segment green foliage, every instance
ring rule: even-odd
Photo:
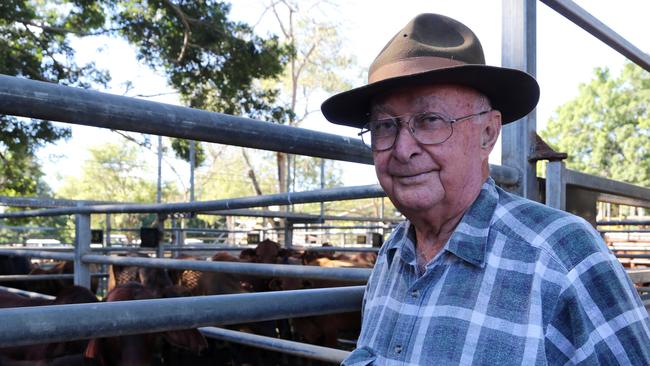
[[[233,22],[226,19],[231,7],[227,4],[215,1],[181,1],[177,3],[167,0],[131,1],[118,1],[113,21],[119,26],[119,33],[137,48],[139,58],[155,69],[163,70],[166,74],[170,85],[180,92],[182,98],[189,106],[223,113],[275,120],[285,119],[286,110],[274,105],[277,91],[257,87],[255,81],[275,77],[281,73],[289,50],[280,46],[276,37],[264,39],[254,34],[250,27],[242,23]]]
[[[131,144],[121,145],[110,143],[90,148],[90,157],[82,164],[82,172],[80,177],[68,176],[62,186],[57,192],[59,196],[72,199],[109,201],[116,202],[147,203],[155,202],[157,189],[156,184],[152,179],[147,179],[146,174],[150,172],[146,162],[140,158],[140,150]],[[150,223],[154,218],[145,215],[125,214],[123,215],[114,215],[113,223],[117,227],[125,227],[136,228]],[[179,201],[181,196],[176,187],[170,183],[164,183],[162,189],[162,201]],[[93,227],[100,227],[104,225],[105,217],[101,215],[94,215],[93,220]]]
[[[0,3],[0,73],[82,87],[106,84],[110,78],[108,73],[97,69],[93,63],[79,66],[74,61],[75,52],[69,44],[71,34],[79,37],[101,34],[123,37],[136,47],[139,58],[153,68],[164,72],[170,85],[180,92],[182,100],[192,107],[284,123],[292,116],[292,112],[276,103],[278,91],[272,88],[263,88],[258,80],[273,79],[281,73],[289,52],[274,36],[267,39],[256,36],[247,25],[227,20],[230,5],[212,0],[196,2],[163,0],[105,0],[101,1],[79,0],[8,0]],[[46,122],[36,121],[28,124],[12,117],[0,116],[0,150],[5,168],[0,171],[3,181],[14,180],[18,171],[28,164],[33,167],[34,174],[25,174],[21,182],[16,182],[4,191],[33,195],[38,182],[32,180],[41,171],[35,161],[34,152],[40,146],[69,136],[69,129],[55,128]],[[185,141],[174,144],[178,156],[186,157]]]
[[[190,152],[190,141],[184,139],[172,138],[171,143],[172,148],[174,151],[177,158],[190,162],[191,161]],[[202,144],[198,140],[195,143],[195,167],[202,165],[205,160],[205,152]]]
[[[108,74],[95,69],[94,64],[78,65],[74,62],[74,51],[70,46],[65,34],[73,29],[77,32],[86,32],[104,23],[103,13],[92,1],[60,1],[55,4],[39,1],[7,0],[0,3],[0,74],[12,75],[82,87],[89,87],[93,84],[105,85],[109,78]],[[54,127],[51,123],[44,121],[27,121],[9,116],[0,116],[0,195],[30,195],[43,194],[44,184],[41,180],[42,174],[34,154],[37,149],[45,144],[69,137],[69,129]],[[58,10],[57,5],[63,6],[67,11]]]
[[[292,190],[297,191],[321,189],[321,173],[320,169],[321,163],[321,159],[302,156],[294,156],[293,165],[292,169],[293,173]],[[342,171],[341,167],[335,161],[329,160],[325,160],[324,164],[324,188],[331,188],[343,185],[341,178]]]
[[[197,200],[209,200],[247,196],[255,196],[256,192],[249,174],[249,168],[239,147],[220,145],[208,145],[206,166],[198,171],[196,176]],[[253,155],[255,173],[260,183],[263,194],[276,193],[275,182],[275,168],[271,157],[272,153],[261,151],[250,151],[249,154]]]
[[[568,153],[567,167],[580,171],[650,187],[650,74],[634,64],[627,63],[619,76],[612,75],[608,69],[596,68],[593,79],[589,83],[581,85],[579,95],[559,108],[541,135],[559,150]]]

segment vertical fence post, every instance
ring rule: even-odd
[[[74,265],[74,285],[90,288],[90,274],[89,265],[82,263],[81,258],[90,251],[91,234],[90,221],[90,214],[75,214],[75,232]]]
[[[563,161],[549,161],[546,167],[546,205],[557,209],[564,210],[566,209],[566,186],[565,165]]]
[[[159,258],[164,258],[164,223],[166,218],[166,214],[158,214],[157,221],[157,229],[159,233],[159,240],[156,247],[156,256]]]
[[[110,213],[106,213],[105,220],[105,228],[106,232],[105,235],[105,246],[107,247],[111,247],[111,215]]]
[[[196,155],[195,151],[196,147],[195,146],[196,142],[194,140],[190,140],[190,147],[189,145],[190,153],[190,202],[194,202],[195,198],[195,175]]]
[[[285,242],[285,248],[290,248],[293,244],[293,223],[289,219],[285,219],[285,226],[284,230]]]
[[[535,75],[536,71],[536,0],[502,0],[502,66],[518,69]],[[512,192],[525,197],[539,202],[539,192],[536,174],[536,163],[528,160],[529,156],[532,151],[535,142],[536,120],[535,111],[514,123],[509,124],[503,127],[502,136],[502,152],[501,165],[515,168],[520,171],[520,180],[518,186]]]

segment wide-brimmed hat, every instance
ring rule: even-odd
[[[520,70],[486,65],[482,47],[476,35],[465,25],[451,18],[436,14],[420,14],[412,20],[390,40],[375,59],[369,69],[367,85],[337,94],[326,100],[321,107],[323,114],[330,122],[355,127],[362,127],[368,120],[371,101],[376,97],[389,91],[410,86],[438,84],[455,84],[470,87],[480,92],[489,98],[493,108],[501,112],[503,124],[518,120],[526,115],[534,109],[539,99],[539,86],[532,76]]]

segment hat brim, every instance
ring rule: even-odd
[[[538,84],[532,76],[520,70],[483,65],[462,65],[454,67],[439,69],[382,80],[337,94],[329,98],[321,105],[321,109],[326,119],[333,123],[360,128],[368,121],[371,101],[376,97],[389,91],[405,87],[435,84],[455,84],[473,88],[488,97],[493,108],[501,112],[503,125],[515,121],[525,116],[533,110],[538,103],[540,90]]]

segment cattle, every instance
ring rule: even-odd
[[[31,265],[30,260],[26,258],[21,256],[14,256],[0,255],[0,275],[24,275],[28,274],[31,270]],[[15,281],[10,284],[11,287],[27,290],[28,281]]]
[[[293,339],[302,342],[335,348],[339,347],[339,339],[343,338],[350,339],[356,339],[360,331],[361,323],[361,312],[350,312],[337,314],[297,318],[290,319]],[[372,268],[377,257],[375,253],[362,253],[354,255],[336,255],[332,253],[322,254],[315,251],[304,251],[302,258],[303,265],[307,265],[332,268]],[[306,279],[281,277],[272,279],[269,286],[274,290],[298,290],[302,289],[336,287],[358,285],[363,282]]]
[[[29,291],[51,295],[55,295],[61,291],[61,290],[70,285],[70,280],[57,279],[59,280],[52,279],[48,280],[30,281],[28,287]],[[51,268],[43,268],[39,266],[32,269],[29,274],[34,275],[68,274],[74,273],[74,263],[67,261],[65,262],[61,262],[55,263]]]
[[[174,347],[178,347],[197,354],[207,347],[207,343],[204,337],[195,329],[172,331],[115,337],[97,338],[90,341],[83,355],[95,365],[106,366],[134,365],[145,366],[163,363],[160,346],[163,339]],[[151,299],[158,297],[155,293],[140,283],[130,282],[125,284],[121,284],[112,289],[106,297],[106,301],[121,301]],[[170,297],[180,296],[177,287],[172,286],[160,291]]]
[[[66,365],[83,364],[83,354],[88,342],[87,340],[78,340],[74,341],[43,344],[37,344],[25,346],[11,347],[0,349],[0,365],[42,364],[47,365],[55,364]],[[47,300],[39,298],[28,298],[12,293],[0,292],[0,308],[22,307],[86,303],[92,303],[98,301],[94,294],[85,288],[77,286],[68,286],[61,291],[54,300]]]
[[[56,295],[65,288],[69,287],[73,279],[51,279],[49,280],[26,281],[25,289],[29,291],[50,295]],[[74,263],[71,261],[65,261],[63,262],[56,262],[52,264],[34,266],[29,273],[31,275],[49,275],[72,274],[74,273]],[[98,287],[99,281],[97,277],[91,277],[91,291],[96,292]],[[96,272],[98,266],[94,264],[91,264],[91,272]]]
[[[187,288],[192,296],[232,294],[247,292],[251,287],[249,283],[242,276],[234,274],[217,272],[205,272],[193,270],[172,270],[168,272],[174,284]],[[241,262],[238,258],[226,253],[218,252],[208,260],[218,262]],[[182,255],[178,259],[189,260],[198,260],[198,258]]]

